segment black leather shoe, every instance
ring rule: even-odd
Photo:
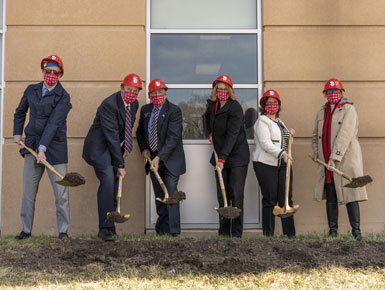
[[[104,228],[103,228],[99,230],[98,237],[102,239],[104,241],[115,241],[116,237],[113,232],[108,229]]]
[[[59,233],[59,234],[58,238],[61,239],[69,239],[69,237],[67,233]]]
[[[31,237],[31,233],[26,233],[23,231],[21,231],[19,235],[15,236],[15,239],[21,240],[27,238]]]
[[[170,235],[175,238],[179,238],[180,236],[180,234],[178,233],[171,233]]]

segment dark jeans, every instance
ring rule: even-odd
[[[180,234],[181,230],[180,223],[180,208],[179,204],[168,206],[162,202],[155,200],[158,217],[155,228],[157,234],[161,235],[164,234]],[[162,161],[160,161],[159,166],[158,172],[162,179],[167,189],[170,196],[177,191],[177,187],[179,179],[179,176],[175,176],[168,171],[166,167]],[[155,176],[153,172],[150,172],[152,182],[155,195],[155,198],[164,198],[164,193]]]
[[[226,191],[226,195],[228,204],[230,206],[236,207],[242,210],[241,215],[237,218],[232,220],[223,218],[220,215],[219,220],[220,226],[219,231],[219,235],[231,236],[236,237],[241,237],[243,232],[243,209],[244,193],[244,189],[248,166],[243,166],[239,167],[227,168],[226,165],[222,171],[223,179]],[[220,208],[224,206],[224,202],[219,182],[217,171],[215,171],[216,180],[217,186],[217,197]]]
[[[286,171],[287,167],[286,163],[282,161],[280,167],[276,166],[272,166],[259,162],[253,162],[253,167],[261,189],[262,195],[262,220],[263,234],[267,236],[273,236],[275,228],[275,217],[273,213],[274,206],[278,204],[280,207],[284,207],[285,195]],[[295,236],[295,228],[293,216],[281,219],[283,234],[290,237]],[[292,183],[293,175],[291,170],[290,178],[289,197],[289,205],[293,207],[292,194]]]

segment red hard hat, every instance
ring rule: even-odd
[[[51,55],[47,57],[42,59],[41,64],[41,68],[43,71],[44,67],[44,63],[47,62],[47,63],[51,62],[55,62],[56,63],[60,66],[62,75],[64,74],[64,69],[62,60],[56,55]]]
[[[148,92],[149,94],[154,91],[161,89],[165,89],[167,92],[168,88],[162,80],[158,79],[152,79],[149,85],[149,90]]]
[[[271,89],[265,92],[260,100],[260,104],[262,107],[262,101],[265,97],[266,98],[272,97],[277,99],[279,103],[280,107],[281,106],[281,102],[279,94],[275,90]]]
[[[214,88],[217,82],[223,82],[227,84],[232,88],[233,88],[233,82],[231,78],[227,75],[222,75],[220,76],[213,82],[212,87]]]
[[[140,88],[138,89],[142,90],[142,83],[140,78],[137,74],[131,73],[133,74],[129,74],[126,76],[121,84],[121,86],[126,85],[134,86]]]
[[[345,91],[342,84],[338,79],[334,78],[328,80],[325,84],[323,92],[324,94],[326,90],[333,89],[340,89],[344,91]]]

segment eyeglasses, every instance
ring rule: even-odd
[[[44,69],[44,72],[49,74],[54,73],[56,75],[60,75],[61,73],[61,71],[57,71],[52,69]]]
[[[153,92],[148,95],[151,97],[152,97],[160,95],[164,95],[165,93],[165,91],[163,90],[160,92]]]
[[[128,89],[123,89],[123,91],[127,92],[131,92],[138,93],[139,91],[139,89],[134,89],[126,88]]]

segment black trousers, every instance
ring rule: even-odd
[[[172,234],[180,234],[181,230],[180,219],[180,207],[179,203],[175,205],[169,206],[160,201],[157,200],[155,201],[158,217],[155,228],[157,235]],[[172,175],[161,160],[159,164],[158,172],[164,183],[170,196],[177,191],[177,187],[179,179],[179,176]],[[153,172],[151,172],[150,175],[152,182],[155,195],[155,198],[164,198],[164,193]]]
[[[275,228],[275,217],[273,213],[274,206],[278,204],[280,207],[284,207],[284,201],[287,164],[282,161],[280,167],[276,166],[272,166],[259,162],[253,162],[253,167],[261,189],[262,195],[262,222],[263,234],[267,236],[273,236]],[[283,234],[290,237],[295,236],[294,216],[291,216],[286,218],[281,218]],[[292,183],[293,175],[291,170],[290,178],[289,197],[289,205],[293,207],[292,194]]]
[[[241,215],[237,218],[232,220],[223,218],[224,217],[219,216],[219,222],[220,226],[219,231],[219,235],[231,236],[236,237],[241,237],[243,232],[243,210],[244,192],[245,182],[247,174],[248,167],[247,165],[238,167],[228,168],[224,166],[222,173],[224,183],[226,191],[226,196],[229,207],[230,205],[236,207],[242,210]],[[217,186],[217,197],[220,208],[224,206],[224,201],[223,199],[218,176],[217,171],[215,171],[216,180]]]

